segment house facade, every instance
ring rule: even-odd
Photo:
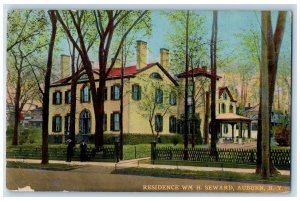
[[[178,132],[178,120],[184,113],[184,96],[181,92],[184,86],[184,79],[187,75],[191,80],[191,75],[194,75],[195,87],[195,111],[201,120],[199,125],[202,133],[204,123],[206,92],[210,92],[210,80],[212,76],[209,70],[205,68],[195,68],[192,72],[182,73],[174,76],[170,70],[170,59],[169,50],[162,48],[160,51],[160,61],[153,63],[147,63],[147,43],[143,41],[137,41],[137,60],[136,65],[125,67],[124,78],[124,90],[123,99],[124,103],[123,124],[124,133],[141,134],[145,134],[158,133],[164,135],[170,135]],[[70,117],[71,80],[70,69],[70,58],[65,55],[61,55],[61,79],[52,83],[50,88],[49,123],[49,134],[60,135],[67,136],[69,131]],[[106,81],[104,110],[105,108],[104,125],[105,134],[119,134],[120,126],[120,98],[121,68],[118,61],[109,73]],[[77,135],[85,134],[89,135],[95,133],[95,117],[93,111],[93,105],[87,75],[83,71],[77,83],[76,114],[76,126],[75,131]],[[236,102],[227,88],[219,88],[217,95],[217,106],[216,110],[218,114],[222,112],[236,112]],[[96,67],[93,71],[96,82],[96,87],[98,87],[99,75],[99,71]],[[189,108],[192,108],[192,95],[189,91]],[[218,75],[217,80],[222,79]]]

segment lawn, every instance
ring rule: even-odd
[[[47,164],[43,165],[39,163],[27,163],[19,162],[7,161],[6,166],[8,168],[20,168],[37,169],[51,170],[62,171],[72,170],[74,169],[82,167],[78,165],[62,164]]]
[[[136,175],[148,176],[163,177],[179,178],[200,179],[210,179],[223,180],[238,181],[242,181],[271,182],[276,182],[288,184],[290,183],[290,176],[280,175],[274,175],[268,180],[263,180],[260,175],[247,173],[226,172],[220,171],[199,171],[183,170],[165,169],[143,168],[139,168],[131,167],[133,168],[128,168],[115,170],[111,173],[117,174]]]

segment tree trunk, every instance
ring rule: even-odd
[[[187,160],[188,158],[188,121],[188,77],[189,61],[188,59],[189,55],[188,50],[189,46],[188,42],[189,36],[189,11],[187,11],[186,28],[186,53],[185,51],[186,56],[185,69],[186,74],[185,81],[185,110],[184,127],[184,160]]]
[[[269,146],[270,146],[269,142],[270,134],[270,126],[269,121],[270,117],[269,108],[269,86],[268,65],[268,61],[269,57],[268,50],[268,37],[271,25],[269,20],[268,19],[270,12],[266,11],[262,11],[262,18],[261,16],[262,24],[262,34],[261,67],[261,82],[262,80],[261,87],[262,96],[261,103],[261,114],[262,136],[262,175],[264,179],[268,179],[270,175],[270,151]]]
[[[12,145],[18,145],[18,137],[19,131],[18,133],[20,118],[20,112],[21,114],[20,108],[20,104],[21,86],[21,73],[18,69],[17,83],[16,90],[15,102],[14,106],[15,104],[14,112],[15,110],[14,123],[14,132]]]
[[[97,108],[96,106],[94,110],[96,110],[95,113],[96,124],[95,139],[95,147],[102,147],[104,144],[104,128],[103,124],[104,116],[104,110],[105,92],[105,88],[106,82],[105,78],[103,79],[104,76],[100,76],[99,85],[99,91],[97,95],[99,97],[96,99],[100,100],[97,102]]]
[[[124,72],[125,68],[124,63],[122,58],[122,65],[121,82],[120,99],[120,160],[123,160],[123,143],[124,139],[122,138],[124,138],[123,133],[123,120],[124,100],[123,93],[124,95]],[[123,54],[123,50],[122,49],[122,54]],[[123,59],[123,55],[122,56]]]
[[[210,107],[209,109],[210,101],[210,94],[207,90],[206,92],[206,96],[205,101],[206,101],[205,106],[205,114],[204,129],[204,144],[208,144],[208,140],[209,126],[209,115]]]
[[[55,42],[57,27],[57,20],[56,16],[55,11],[51,10],[49,14],[51,21],[52,27],[52,31],[49,45],[48,54],[47,67],[45,77],[45,81],[43,99],[43,103],[42,116],[43,120],[42,127],[42,159],[41,163],[44,164],[48,164],[49,160],[48,155],[48,132],[49,112],[49,99],[50,83],[51,79],[52,63],[53,53]]]
[[[211,145],[212,155],[216,156],[217,154],[216,144],[217,140],[217,134],[216,115],[216,85],[217,65],[216,53],[217,49],[217,33],[218,13],[217,11],[213,11],[213,23],[212,28],[211,47],[211,71],[212,75],[211,84]]]

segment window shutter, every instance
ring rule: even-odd
[[[111,100],[114,100],[114,86],[111,86]]]
[[[91,93],[90,86],[88,89],[88,102],[90,102]]]
[[[113,112],[110,116],[110,130],[113,131],[114,131],[114,120],[113,119],[114,115]]]
[[[138,100],[141,100],[141,86],[138,86]]]
[[[59,104],[63,103],[62,102],[62,92],[58,92],[60,95]]]
[[[160,127],[160,131],[163,131],[163,118],[164,117],[160,116],[160,121],[161,119],[160,124],[161,124]]]
[[[53,116],[52,119],[52,132],[55,132],[55,116]]]
[[[107,87],[105,87],[104,94],[105,98],[104,96],[105,100],[107,100]]]
[[[59,131],[57,132],[61,132],[62,128],[62,118],[63,117],[59,116]]]
[[[135,100],[134,87],[136,85],[132,85],[132,99]]]
[[[56,93],[55,91],[53,94],[52,104],[54,105],[56,103],[55,100],[56,95],[55,97]]]
[[[171,134],[172,130],[172,126],[171,128],[172,125],[171,120],[172,122],[172,117],[169,117],[169,131]]]
[[[68,91],[65,91],[65,104],[69,103],[68,102]]]
[[[82,104],[83,100],[83,87],[80,91],[80,101]]]

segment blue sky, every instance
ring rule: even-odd
[[[226,45],[222,51],[226,54],[227,53],[231,53],[233,49],[240,45],[240,39],[234,36],[235,34],[240,33],[247,31],[250,27],[254,27],[258,31],[260,31],[260,12],[256,11],[218,11],[218,39],[223,41]],[[148,63],[152,62],[159,61],[159,48],[165,48],[170,49],[171,53],[172,53],[169,43],[167,39],[169,34],[173,32],[173,28],[169,21],[165,17],[161,15],[160,11],[152,11],[152,35],[148,38],[137,38],[137,40],[145,40],[148,44]],[[286,20],[286,24],[283,42],[282,43],[281,55],[285,55],[289,58],[291,58],[291,16],[292,15],[288,14]],[[206,38],[208,41],[211,37],[212,15],[212,11],[198,11],[200,15],[205,16]],[[273,28],[275,28],[277,17],[277,12],[273,12],[272,15]],[[63,50],[63,53],[68,54],[68,49],[67,44],[63,42],[61,46]],[[97,52],[93,52],[91,55],[92,58],[95,62],[97,59]],[[136,56],[133,60],[135,61]]]
[[[233,48],[238,47],[240,42],[239,39],[235,37],[235,34],[248,30],[252,25],[256,30],[260,31],[260,12],[254,11],[220,11],[218,14],[218,35],[219,39],[223,40],[227,44],[224,48],[224,52],[231,52]],[[166,18],[160,15],[159,11],[154,11],[152,15],[153,25],[153,29],[151,37],[148,39],[144,39],[148,44],[149,49],[150,48],[151,52],[148,58],[149,61],[159,61],[159,48],[171,48],[167,40],[167,35],[172,31],[172,27],[169,22]],[[289,13],[287,16],[286,26],[281,51],[290,57],[291,51],[291,18]],[[205,23],[206,23],[207,32],[206,36],[208,40],[211,36],[212,16],[212,11],[198,11],[201,15],[206,17]],[[275,28],[275,24],[277,19],[277,12],[273,12],[272,15],[273,28]]]

